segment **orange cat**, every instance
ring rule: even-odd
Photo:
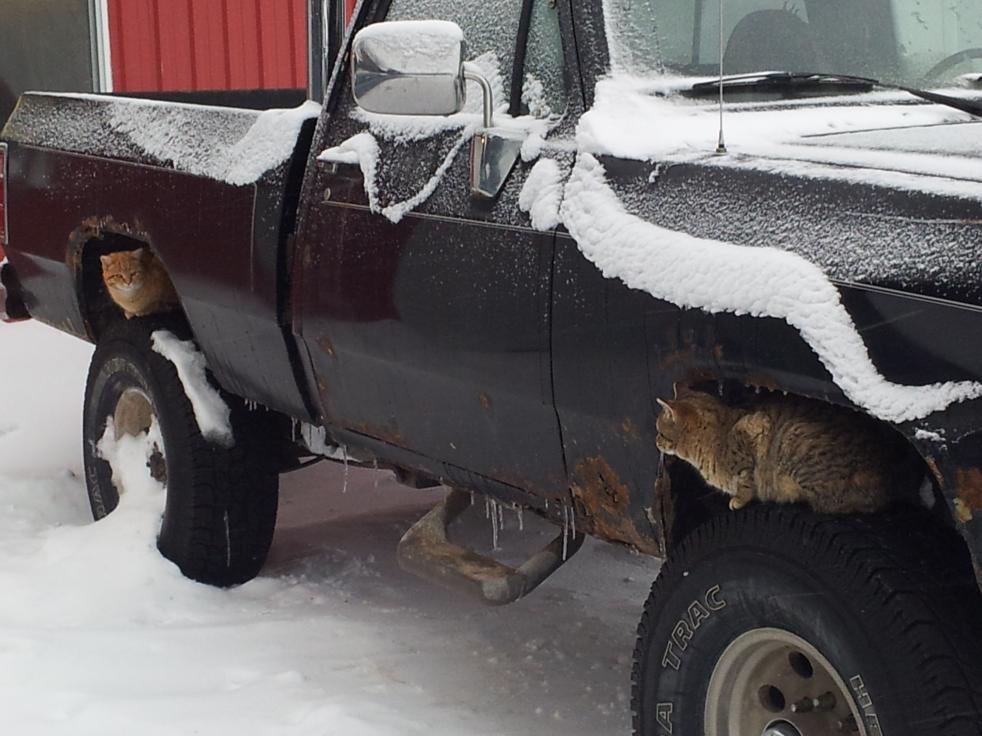
[[[101,256],[103,279],[111,298],[123,311],[126,318],[168,311],[178,305],[178,299],[172,283],[161,263],[147,246],[133,251],[121,251]]]

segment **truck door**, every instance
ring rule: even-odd
[[[331,117],[314,139],[315,153],[358,137],[361,153],[347,163],[317,162],[308,170],[295,273],[302,286],[295,301],[295,327],[306,344],[316,376],[323,421],[517,487],[558,491],[566,487],[562,445],[552,397],[549,331],[554,231],[536,231],[517,203],[531,165],[518,161],[497,198],[476,200],[469,191],[469,134],[442,118],[371,116],[355,108],[346,69],[327,97]],[[438,19],[454,21],[464,30],[468,56],[482,66],[493,83],[496,107],[503,113],[516,84],[518,107],[509,112],[559,120],[567,102],[562,43],[556,7],[550,0],[533,0],[526,69],[514,69],[522,3],[494,4],[453,0],[392,0],[385,20]],[[481,94],[476,85],[468,90],[469,103],[480,109]]]

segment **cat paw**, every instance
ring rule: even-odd
[[[732,497],[729,502],[729,509],[735,511],[741,509],[746,506],[750,501],[736,497]]]

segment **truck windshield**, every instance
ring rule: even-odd
[[[730,74],[775,70],[845,74],[877,78],[911,86],[943,86],[952,84],[958,76],[982,72],[982,3],[977,0],[723,0],[724,72]],[[703,76],[719,73],[719,0],[603,0],[613,71],[641,75],[662,73]]]

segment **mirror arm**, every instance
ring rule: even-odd
[[[488,129],[492,127],[493,109],[493,101],[492,90],[489,82],[482,73],[479,67],[471,62],[464,62],[462,66],[464,79],[478,83],[481,88],[483,97],[483,106],[484,128]]]

